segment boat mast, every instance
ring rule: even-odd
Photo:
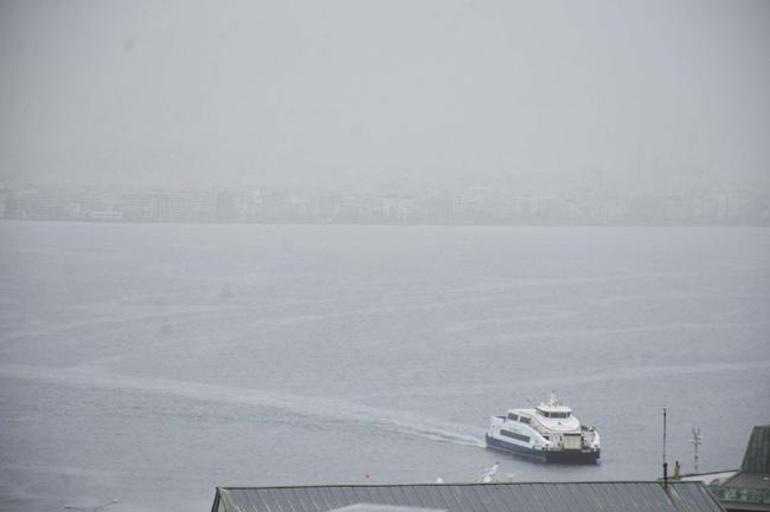
[[[549,399],[547,403],[547,405],[552,406],[558,406],[559,402],[557,398],[556,393],[553,389],[550,394]]]

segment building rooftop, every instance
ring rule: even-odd
[[[754,427],[747,447],[741,467],[741,472],[750,473],[770,474],[770,425],[762,425]]]
[[[599,512],[603,511],[622,512],[695,512],[724,511],[722,507],[701,482],[669,482],[667,486],[660,482],[635,481],[631,482],[585,482],[453,484],[361,485],[238,488],[230,487],[217,487],[212,512],[423,512],[429,511],[460,512]]]
[[[770,425],[761,425],[754,427],[746,449],[740,470],[725,471],[714,473],[693,474],[683,476],[683,481],[694,481],[698,480],[708,484],[708,489],[717,497],[727,510],[741,510],[770,511]]]

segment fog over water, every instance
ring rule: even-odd
[[[362,188],[459,187],[492,183],[526,191],[551,192],[578,185],[619,190],[668,186],[682,188],[704,178],[714,187],[768,186],[770,107],[766,92],[770,87],[770,7],[766,1],[653,1],[521,2],[446,0],[375,2],[342,1],[253,2],[5,1],[0,4],[0,175],[8,181],[166,186],[298,184]]]
[[[0,510],[50,511],[108,503],[109,512],[210,510],[215,486],[472,481],[499,460],[503,478],[518,481],[653,480],[661,473],[661,408],[669,410],[669,460],[692,472],[691,428],[701,427],[700,471],[737,468],[752,426],[770,422],[770,58],[770,3],[763,1],[381,1],[192,2],[7,0],[0,2]],[[589,466],[544,465],[488,451],[483,443],[490,416],[538,402],[552,389],[603,437],[601,463]]]

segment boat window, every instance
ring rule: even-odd
[[[508,414],[508,419],[515,421],[518,421],[519,418],[517,414],[511,413]]]
[[[529,417],[521,416],[519,417],[519,421],[526,424],[530,424],[531,421]]]
[[[500,434],[504,436],[525,442],[529,442],[530,441],[530,437],[509,431],[500,429]]]

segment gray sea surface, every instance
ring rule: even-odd
[[[458,481],[473,481],[498,460],[502,478],[518,481],[564,481],[654,479],[661,473],[662,407],[668,407],[668,457],[692,472],[691,428],[701,427],[700,471],[739,467],[751,427],[770,420],[770,229],[727,227],[476,227],[199,225],[0,222],[0,510],[54,511],[66,505],[87,507],[117,499],[110,512],[210,510],[215,486]],[[545,465],[486,450],[482,440],[490,416],[541,401],[551,390],[602,433],[603,453],[598,466]]]

